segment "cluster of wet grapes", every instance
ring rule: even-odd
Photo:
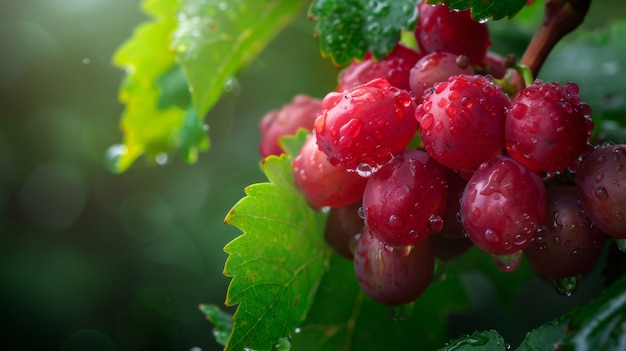
[[[580,100],[577,84],[535,81],[517,92],[505,92],[502,87],[508,74],[514,74],[510,60],[491,51],[487,25],[474,21],[468,11],[451,11],[444,5],[417,4],[419,16],[414,33],[419,50],[398,44],[385,59],[376,61],[369,55],[340,72],[338,87],[321,100],[303,95],[261,119],[261,156],[283,153],[276,139],[304,127],[311,132],[293,163],[296,184],[313,208],[329,209],[324,238],[342,256],[353,261],[357,280],[369,297],[388,306],[413,302],[432,283],[435,259],[451,260],[474,246],[493,256],[497,267],[508,273],[515,270],[523,256],[538,274],[554,281],[564,295],[573,291],[579,278],[595,265],[609,235],[623,248],[626,241],[626,191],[620,187],[626,184],[626,144],[590,144],[593,127],[590,107]]]

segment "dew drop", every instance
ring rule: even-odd
[[[423,115],[420,121],[420,126],[424,131],[430,130],[434,122],[434,118],[432,114],[428,113],[427,113]]]
[[[120,173],[121,171],[119,167],[119,162],[128,151],[126,146],[122,144],[116,144],[109,147],[106,151],[105,158],[105,162],[106,168],[110,171],[114,173]]]
[[[493,229],[489,228],[485,230],[484,235],[485,239],[490,242],[496,243],[499,242],[499,239]]]
[[[578,287],[580,279],[579,277],[570,277],[566,278],[559,278],[553,280],[553,285],[557,293],[561,294],[560,295],[568,297],[574,294]]]
[[[512,107],[510,111],[511,114],[514,118],[519,119],[523,118],[526,112],[528,107],[525,104],[521,103],[515,103]]]
[[[295,330],[294,330],[296,334],[300,333],[301,332],[301,328],[295,328]]]
[[[600,200],[607,200],[608,198],[608,193],[605,187],[598,187],[595,193],[595,196]]]
[[[428,229],[431,233],[435,233],[440,232],[443,228],[444,222],[441,216],[434,214],[432,214],[429,219],[428,225]]]
[[[604,179],[605,175],[604,173],[600,173],[598,174],[594,177],[594,181],[597,183],[601,182]]]
[[[456,105],[452,103],[448,103],[445,108],[445,111],[449,118],[450,117],[456,117],[457,115],[458,109]]]
[[[169,158],[167,154],[162,152],[161,153],[157,153],[154,158],[157,164],[162,166],[167,164],[169,160]]]
[[[362,163],[358,165],[356,169],[356,173],[362,177],[367,178],[371,176],[377,169],[377,168],[366,163]]]
[[[493,255],[493,259],[495,264],[497,268],[503,272],[508,273],[515,271],[519,266],[522,256],[522,251],[510,254],[506,255]]]
[[[357,212],[358,216],[362,219],[365,219],[366,215],[366,211],[364,207],[362,206],[358,208]]]
[[[397,215],[393,214],[389,216],[388,222],[389,226],[393,228],[397,228],[402,226],[402,221]]]
[[[387,311],[390,317],[395,321],[405,320],[409,318],[413,315],[414,307],[414,303],[407,304],[395,306],[388,306]]]

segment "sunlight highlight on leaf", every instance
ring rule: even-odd
[[[238,202],[226,217],[226,222],[242,230],[243,234],[228,244],[224,249],[229,255],[225,265],[224,274],[233,278],[228,289],[226,305],[240,304],[233,318],[234,326],[226,350],[241,350],[245,348],[264,350],[269,350],[283,337],[287,336],[304,321],[320,281],[325,271],[330,251],[322,236],[326,215],[311,209],[295,187],[290,156],[282,155],[281,157],[271,156],[264,161],[263,168],[270,182],[251,185],[245,189],[247,196]]]

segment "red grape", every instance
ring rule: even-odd
[[[589,106],[581,102],[578,93],[578,86],[572,82],[562,85],[555,83],[544,83],[540,81],[536,82],[517,93],[513,100],[505,122],[505,129],[506,147],[510,156],[523,165],[531,170],[547,172],[559,172],[568,168],[575,169],[576,161],[587,147],[593,124],[589,117],[591,113]]]
[[[380,60],[374,60],[370,52],[367,54],[363,61],[353,63],[340,73],[337,91],[340,92],[357,85],[366,83],[374,79],[379,78],[385,79],[392,85],[400,89],[409,90],[409,71],[423,55],[416,51],[401,44],[397,44],[391,52],[387,56]]]
[[[410,69],[409,82],[410,88],[418,100],[418,102],[421,102],[424,92],[438,82],[447,81],[450,76],[462,74],[473,75],[474,71],[469,64],[464,65],[457,62],[459,56],[454,54],[443,52],[434,52],[423,57]]]
[[[588,217],[604,232],[616,238],[626,239],[626,189],[621,187],[626,185],[626,170],[624,166],[626,162],[626,144],[605,144],[597,146],[591,153],[584,156],[576,174],[577,186],[582,205]]]
[[[322,101],[322,111],[316,119],[314,127],[319,148],[326,154],[333,165],[342,166],[351,171],[355,171],[360,167],[375,168],[381,165],[406,148],[417,131],[418,125],[414,118],[415,105],[408,92],[394,87],[388,82],[381,78],[348,89],[340,93],[331,91]]]
[[[364,220],[358,215],[358,211],[362,204],[361,200],[346,206],[331,208],[325,223],[324,237],[327,243],[339,254],[343,257],[349,260],[353,260],[353,254],[350,249],[352,241],[356,242],[356,238],[361,232],[364,226]]]
[[[415,115],[421,126],[421,136],[427,152],[438,162],[451,169],[470,171],[476,169],[481,163],[501,154],[504,147],[504,124],[507,108],[510,102],[507,96],[499,87],[483,76],[458,75],[450,77],[448,81],[437,83],[433,92],[425,95],[422,103],[417,107]]]
[[[391,246],[409,246],[423,240],[432,232],[440,230],[443,216],[448,189],[446,180],[445,169],[437,163],[424,152],[419,150],[406,150],[384,165],[369,178],[363,196],[363,207],[365,215],[365,221],[371,232],[381,241]]]
[[[485,54],[491,45],[488,28],[486,23],[479,23],[472,18],[470,10],[459,11],[451,10],[445,4],[430,5],[423,1],[418,4],[418,20],[415,29],[415,34],[418,45],[421,52],[428,53],[439,51],[448,52],[459,55],[466,55],[469,59],[470,63],[474,65],[482,65]]]
[[[586,216],[580,204],[576,188],[572,186],[555,186],[547,188],[547,214],[544,229],[536,232],[534,240],[524,251],[524,255],[533,269],[542,275],[552,279],[573,277],[581,275],[589,271],[596,263],[602,251],[606,238],[606,234],[602,233]]]
[[[426,240],[418,244],[406,255],[391,250],[378,240],[365,227],[357,243],[354,256],[354,264],[355,274],[359,284],[365,293],[374,300],[385,305],[403,305],[414,301],[425,291],[432,281],[434,268],[434,257],[430,246],[430,242]]]
[[[315,135],[309,135],[306,140],[299,153],[293,161],[293,166],[296,184],[310,204],[317,207],[322,207],[326,206],[335,207],[345,206],[361,199],[367,180],[355,173],[349,172],[343,168],[334,166],[329,163],[325,154],[317,147]]]
[[[478,248],[495,255],[510,255],[521,251],[530,244],[535,231],[544,222],[546,209],[546,194],[545,187],[539,175],[525,168],[511,158],[501,156],[490,160],[481,165],[471,177],[464,191],[461,201],[461,213],[463,224],[469,237]]]
[[[315,119],[321,108],[322,103],[320,99],[313,98],[306,95],[301,94],[295,96],[290,103],[285,105],[278,109],[268,112],[260,121],[260,129],[261,139],[259,147],[259,153],[264,158],[270,155],[281,155],[284,151],[277,141],[282,136],[295,134],[300,127],[308,130],[312,130]]]

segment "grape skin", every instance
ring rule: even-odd
[[[424,152],[419,150],[406,150],[384,165],[368,179],[363,196],[363,207],[365,211],[365,223],[379,240],[390,246],[409,246],[425,239],[431,232],[430,225],[432,216],[441,219],[445,210],[448,187],[444,168],[438,164]]]
[[[626,171],[624,167],[626,163],[626,144],[606,144],[597,146],[591,153],[584,156],[576,174],[577,187],[581,202],[586,214],[603,232],[616,238],[626,239],[626,189]]]
[[[391,250],[375,238],[365,226],[358,240],[355,251],[354,260],[355,274],[359,284],[365,293],[374,300],[384,305],[403,305],[414,301],[425,291],[432,281],[434,268],[434,257],[429,241],[425,240],[414,247],[407,256]]]
[[[381,78],[351,88],[340,93],[332,92],[326,95],[322,102],[322,111],[315,120],[314,128],[319,148],[327,155],[331,164],[343,167],[350,171],[356,171],[360,165],[365,164],[374,168],[378,167],[406,148],[417,131],[418,125],[414,118],[415,104],[409,93],[392,86],[389,82]]]
[[[573,277],[582,275],[589,271],[596,263],[603,249],[606,239],[606,235],[586,217],[580,203],[576,187],[572,186],[552,186],[547,189],[548,204],[546,220],[543,229],[536,232],[533,242],[524,251],[524,256],[535,271],[546,277],[554,279]]]
[[[464,191],[461,201],[461,215],[464,227],[469,237],[475,245],[484,251],[496,255],[510,255],[521,251],[530,244],[534,233],[538,227],[544,222],[546,209],[546,194],[545,187],[539,175],[525,168],[511,158],[504,156],[500,156],[483,163],[471,177]]]

